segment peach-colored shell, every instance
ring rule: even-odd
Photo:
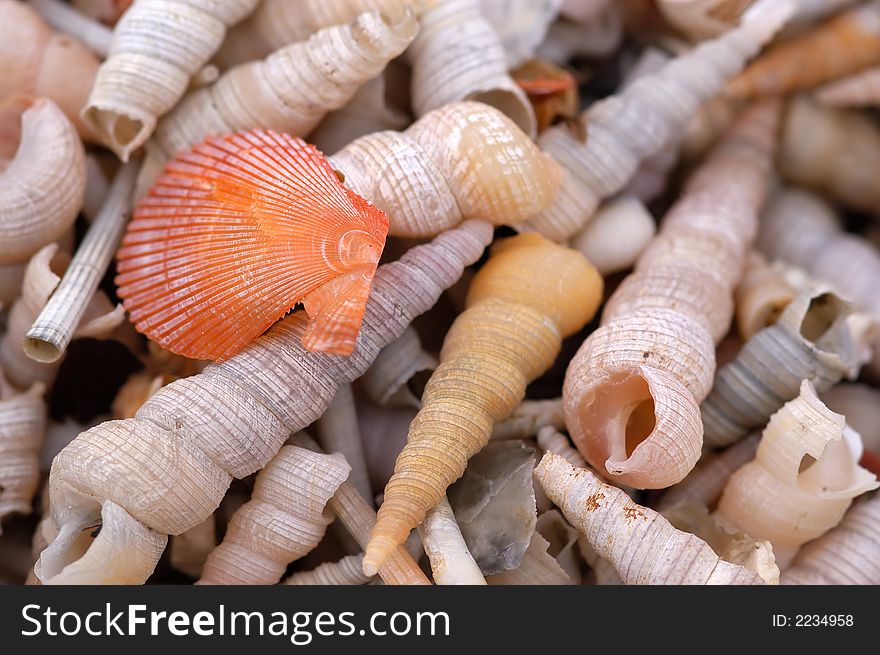
[[[820,24],[801,34],[779,43],[752,63],[728,85],[727,93],[734,96],[745,97],[785,94],[843,76],[880,61],[880,3],[872,1]]]
[[[52,31],[39,15],[28,4],[14,0],[0,0],[0,102],[18,94],[27,94],[47,98],[55,102],[76,127],[82,137],[94,140],[96,135],[80,118],[79,113],[87,98],[99,64],[97,57],[85,46],[70,36]]]
[[[207,367],[204,372],[162,387],[140,409],[134,419],[106,422],[79,435],[55,458],[50,478],[52,513],[60,534],[42,554],[37,571],[43,582],[66,576],[65,570],[81,570],[84,565],[76,562],[81,555],[68,540],[96,521],[103,508],[114,507],[114,514],[106,514],[99,538],[122,525],[132,539],[116,547],[81,556],[96,565],[83,581],[103,579],[100,571],[115,568],[143,582],[156,565],[166,534],[181,533],[205,520],[218,507],[232,477],[245,477],[265,466],[292,433],[314,422],[331,400],[338,385],[361,376],[381,348],[399,336],[414,317],[432,307],[442,292],[460,277],[464,266],[477,260],[492,234],[489,224],[472,221],[442,235],[429,244],[414,247],[395,262],[384,265],[377,272],[355,351],[349,358],[307,352],[300,343],[308,321],[300,311],[277,323],[268,333],[222,364]]]
[[[602,280],[581,254],[548,241],[539,235],[526,234],[499,242],[486,263],[473,279],[467,298],[467,309],[460,314],[446,335],[438,366],[424,390],[421,409],[411,425],[407,444],[399,456],[365,554],[364,573],[374,572],[398,544],[404,543],[409,533],[442,498],[448,486],[461,476],[469,459],[488,443],[495,422],[508,416],[524,397],[526,385],[549,367],[560,350],[562,338],[579,330],[593,315],[601,299]]]
[[[660,233],[638,260],[635,271],[614,293],[606,305],[602,326],[589,336],[569,364],[563,389],[563,403],[568,431],[584,458],[601,473],[628,485],[644,488],[663,488],[682,480],[700,456],[702,433],[699,405],[711,389],[715,368],[715,345],[727,331],[733,314],[732,293],[741,276],[748,247],[757,230],[757,215],[763,196],[774,147],[780,104],[769,100],[748,110],[686,184],[683,196],[662,221]]]
[[[301,301],[312,319],[303,341],[308,349],[347,355],[353,350],[375,268],[382,251],[388,224],[385,214],[342,185],[321,154],[302,140],[270,131],[255,130],[210,139],[172,162],[151,192],[138,205],[118,254],[118,293],[137,328],[168,350],[196,359],[226,359],[240,350]]]

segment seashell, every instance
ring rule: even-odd
[[[39,485],[39,454],[46,426],[46,407],[43,398],[45,386],[36,382],[27,392],[19,393],[9,387],[0,369],[0,519],[11,513],[30,514],[33,497]]]
[[[773,101],[750,108],[688,181],[681,199],[667,213],[658,236],[638,259],[636,270],[607,301],[602,326],[590,335],[568,365],[563,388],[563,404],[569,435],[585,459],[602,475],[636,488],[663,488],[681,481],[700,457],[703,433],[698,404],[709,394],[715,369],[715,345],[727,331],[732,315],[732,290],[739,280],[749,242],[754,238],[771,158],[779,104]]]
[[[30,0],[29,4],[37,11],[50,26],[73,37],[88,47],[95,53],[102,57],[106,57],[109,51],[112,38],[112,30],[103,24],[82,13],[67,3],[60,0]]]
[[[594,214],[600,199],[611,196],[625,187],[638,168],[641,161],[663,149],[674,135],[683,129],[699,105],[717,93],[730,75],[744,64],[790,17],[794,6],[785,0],[762,0],[746,13],[740,26],[676,58],[657,72],[638,79],[621,92],[593,104],[579,117],[587,132],[586,145],[573,136],[566,127],[558,126],[546,130],[538,140],[539,147],[561,164],[567,173],[562,188],[552,207],[516,228],[537,231],[557,241],[567,240],[584,226]]]
[[[169,547],[170,555],[169,559],[171,567],[193,578],[201,577],[205,563],[211,552],[215,550],[216,540],[216,516],[212,514],[205,521],[182,533],[171,537]]]
[[[852,506],[836,526],[819,538],[805,545],[782,575],[781,584],[806,584],[813,585],[846,584],[875,585],[880,584],[880,562],[875,555],[880,541],[880,494],[875,493]]]
[[[749,97],[787,94],[798,90],[810,88],[880,62],[880,2],[871,1],[819,24],[802,33],[780,42],[754,61],[727,86],[726,93],[735,97]]]
[[[796,295],[797,290],[785,277],[784,267],[777,263],[771,264],[759,253],[752,251],[748,256],[745,273],[735,295],[737,329],[741,338],[746,341],[762,329],[776,322],[780,314]]]
[[[623,13],[618,5],[607,0],[599,0],[603,6],[597,6],[595,12],[588,17],[580,18],[571,15],[556,22],[551,26],[544,41],[539,47],[536,53],[538,57],[549,60],[561,65],[566,63],[576,56],[599,58],[607,57],[620,47],[624,34],[624,26]]]
[[[318,545],[332,519],[325,511],[325,507],[352,470],[341,454],[325,455],[294,446],[284,446],[257,476],[251,500],[236,511],[229,524],[223,541],[208,555],[200,580],[195,584],[275,584],[281,578],[288,564],[306,555]]]
[[[569,524],[558,510],[552,509],[543,512],[538,518],[536,524],[536,533],[541,535],[549,544],[547,552],[568,575],[569,579],[575,583],[581,581],[581,560],[577,546],[579,535],[578,531]]]
[[[718,36],[735,25],[741,15],[755,0],[659,0],[657,6],[661,14],[672,26],[693,40],[699,40]]]
[[[373,578],[362,573],[362,554],[346,556],[335,562],[323,563],[312,570],[296,572],[280,584],[289,585],[317,585],[324,586],[335,585],[361,585],[369,583]]]
[[[561,5],[561,13],[563,17],[578,22],[587,22],[595,18],[600,14],[605,11],[611,0],[562,0]]]
[[[351,142],[370,133],[388,130],[403,130],[410,122],[409,116],[394,106],[388,99],[388,81],[383,73],[362,85],[345,105],[324,117],[318,127],[309,134],[308,140],[324,153],[331,154],[335,153]]]
[[[122,235],[129,210],[129,200],[137,169],[137,162],[130,162],[118,171],[100,211],[79,246],[57,287],[30,327],[22,344],[26,355],[37,362],[55,362],[61,357],[93,301],[99,285]],[[109,331],[123,320],[121,307],[109,322],[98,326],[98,331]]]
[[[877,153],[880,148],[880,129],[871,119],[856,112],[824,107],[803,96],[792,98],[786,117],[777,162],[778,168],[788,181],[813,188],[847,206],[876,213],[880,212],[880,195],[877,171],[880,166]]]
[[[93,154],[86,154],[85,162],[86,176],[86,181],[83,205],[81,211],[89,225],[94,221],[108,193],[110,183],[103,170],[97,156]]]
[[[521,442],[503,441],[489,444],[470,460],[460,480],[449,488],[447,496],[468,549],[480,570],[484,575],[491,575],[518,567],[535,529],[536,500],[532,477],[535,461],[535,451]]]
[[[350,100],[361,84],[378,75],[389,61],[401,53],[413,41],[419,25],[410,12],[390,17],[374,13],[363,14],[350,23],[321,30],[306,41],[281,48],[264,60],[248,63],[228,71],[216,83],[190,93],[160,121],[147,147],[148,159],[138,184],[139,196],[143,195],[153,183],[168,159],[211,136],[239,130],[258,128],[303,136],[313,130],[328,112],[341,107]]]
[[[408,406],[398,407],[381,407],[368,400],[360,399],[357,406],[360,431],[366,463],[372,488],[383,489],[393,473],[395,460],[406,443],[410,424],[417,413],[417,408]]]
[[[421,407],[420,394],[412,388],[413,379],[426,371],[432,372],[437,366],[437,359],[423,350],[417,332],[410,326],[397,340],[382,349],[375,361],[360,380],[360,386],[373,401],[381,405]]]
[[[539,133],[560,120],[571,120],[577,115],[580,105],[576,80],[569,72],[547,60],[533,59],[527,61],[511,72],[513,79],[524,90],[535,113],[537,129]]]
[[[14,156],[5,168],[0,171],[0,241],[4,244],[0,254],[0,264],[20,262],[29,258],[42,246],[61,237],[72,225],[82,205],[85,187],[85,157],[83,147],[72,124],[50,99],[25,100],[19,107],[22,111],[12,113],[20,115],[21,138]]]
[[[599,557],[608,561],[616,570],[625,584],[763,584],[763,580],[756,574],[742,567],[721,560],[704,541],[692,534],[677,530],[664,518],[653,510],[636,504],[621,490],[602,483],[590,471],[575,468],[564,459],[552,453],[546,453],[536,469],[535,476],[549,497],[561,510],[568,522],[581,532]]]
[[[155,535],[180,534],[205,520],[219,505],[232,476],[244,477],[264,467],[292,432],[315,421],[331,401],[337,387],[362,375],[381,348],[399,336],[414,317],[434,305],[444,288],[452,285],[467,264],[475,262],[491,238],[491,227],[475,220],[438,237],[430,244],[413,247],[396,262],[384,265],[377,272],[355,353],[348,359],[307,352],[299,343],[308,323],[301,311],[283,320],[239,354],[198,374],[163,387],[142,406],[135,419],[106,422],[81,434],[55,458],[50,479],[52,514],[63,535],[74,535],[98,521],[101,507],[115,502],[139,528],[143,545],[129,544],[130,554],[110,549],[100,568],[112,568],[155,553],[148,545]],[[46,582],[78,563],[70,538],[54,540],[43,553],[36,573]],[[370,527],[369,520],[358,517],[355,536],[365,543]],[[396,558],[382,571],[392,579],[406,572]],[[155,560],[132,562],[148,573],[155,565]],[[290,388],[303,390],[291,396]],[[337,506],[333,510],[344,519]]]
[[[155,376],[145,370],[131,375],[116,394],[111,407],[113,418],[118,419],[134,418],[140,407],[157,391],[165,384],[171,381],[160,375]]]
[[[176,105],[188,88],[191,78],[203,68],[222,43],[228,27],[242,19],[254,9],[259,0],[217,0],[200,7],[184,0],[141,0],[125,12],[115,27],[108,57],[99,67],[91,92],[82,110],[82,118],[99,136],[100,140],[124,162],[151,136],[158,119]]]
[[[419,117],[450,103],[469,100],[478,101],[494,107],[506,115],[528,136],[534,138],[536,131],[536,120],[531,106],[525,94],[508,74],[504,47],[498,35],[480,12],[480,0],[433,0],[419,17],[420,30],[406,54],[412,66],[411,96],[414,113]]]
[[[8,307],[19,295],[22,285],[24,275],[28,261],[5,264],[0,264],[0,305]]]
[[[606,560],[598,556],[583,534],[579,534],[578,541],[578,547],[581,554],[585,561],[590,565],[592,575],[597,585],[623,585],[624,583],[613,566]]]
[[[379,12],[387,16],[397,15],[407,10],[418,16],[430,0],[300,0],[294,4],[287,0],[262,0],[250,16],[230,30],[214,61],[224,70],[248,61],[264,58],[271,52],[296,42],[304,41],[320,30],[353,21],[358,15],[371,11]]]
[[[596,310],[601,299],[601,278],[580,253],[557,245],[537,235],[520,235],[497,244],[489,261],[474,277],[468,296],[467,309],[459,315],[446,335],[438,366],[424,390],[422,408],[410,427],[408,442],[398,458],[394,474],[385,489],[385,499],[378,512],[378,521],[365,551],[364,570],[369,575],[441,499],[448,486],[463,474],[468,460],[488,443],[495,422],[510,415],[525,395],[526,384],[549,368],[561,348],[562,339],[583,327]]]
[[[341,384],[337,390],[336,394],[315,426],[319,441],[324,451],[342,455],[350,467],[347,479],[363,497],[369,499],[373,497],[373,493],[368,475],[352,390],[350,384]]]
[[[463,217],[483,219],[497,225],[519,223],[551,205],[562,181],[558,165],[546,156],[501,112],[481,103],[463,102],[450,104],[427,114],[402,133],[387,131],[362,137],[335,154],[330,160],[332,167],[343,174],[347,186],[373,203],[389,215],[391,236],[416,237],[430,236],[459,223]]]
[[[552,546],[539,532],[533,532],[529,544],[518,567],[510,570],[504,571],[486,578],[487,583],[491,585],[570,585],[576,583],[547,550]]]
[[[866,69],[826,83],[818,88],[815,92],[815,97],[821,104],[832,107],[875,107],[880,105],[880,66],[873,66]]]
[[[141,199],[118,253],[118,292],[135,327],[167,350],[193,358],[223,360],[238,352],[301,301],[312,320],[303,338],[306,349],[344,355],[352,352],[388,227],[386,215],[343,186],[319,152],[298,138],[270,131],[254,130],[210,139],[174,159],[147,198]],[[237,249],[229,249],[228,240],[234,237]]]
[[[540,429],[537,434],[537,445],[545,452],[551,452],[562,457],[574,466],[578,468],[588,468],[586,462],[580,454],[571,444],[568,438],[552,426],[547,426]]]
[[[697,108],[684,127],[680,140],[680,156],[682,160],[692,162],[700,160],[703,156],[731,126],[739,112],[741,103],[720,94],[704,102]]]
[[[821,395],[822,402],[832,411],[845,416],[847,424],[856,430],[861,435],[865,450],[880,453],[880,421],[878,421],[878,412],[880,412],[880,390],[861,384],[836,384]]]
[[[719,452],[708,451],[703,454],[694,469],[680,482],[666,490],[660,499],[658,508],[661,512],[683,503],[694,502],[710,508],[714,506],[731,475],[745,464],[753,459],[760,439],[758,433],[754,433]]]
[[[816,19],[838,13],[842,9],[850,5],[856,4],[859,0],[798,0],[796,12],[792,24],[792,28],[802,27],[805,24],[814,22]]]
[[[534,57],[536,51],[544,40],[551,25],[557,17],[564,0],[480,0],[479,5],[480,13],[489,23],[498,36],[505,51],[507,68],[511,69]]]
[[[819,400],[810,382],[805,379],[800,386],[800,395],[788,402],[772,416],[765,429],[754,460],[733,474],[725,487],[715,514],[722,525],[771,542],[780,568],[785,569],[801,545],[820,536],[838,524],[855,497],[880,486],[874,475],[857,465],[858,457],[842,437],[845,424],[844,417],[830,411]]]
[[[82,13],[93,18],[109,25],[115,24],[121,16],[130,6],[134,0],[72,0],[72,4]]]
[[[703,403],[701,410],[704,428],[704,440],[707,446],[717,448],[733,443],[752,429],[761,425],[786,402],[796,397],[803,379],[810,380],[820,394],[839,381],[851,367],[855,357],[854,346],[847,322],[853,306],[831,292],[806,291],[799,294],[784,310],[776,323],[756,333],[741,349],[735,360],[719,370],[711,393]]]
[[[99,64],[97,57],[82,44],[69,36],[53,32],[40,16],[29,4],[10,0],[0,0],[0,23],[4,31],[0,32],[0,61],[4,74],[0,82],[0,102],[21,95],[45,98],[54,102],[74,125],[81,136],[94,140],[95,134],[80,119],[79,112],[86,100]]]
[[[780,572],[776,562],[772,546],[769,541],[756,540],[741,532],[730,532],[722,527],[714,516],[710,516],[709,512],[705,505],[691,501],[686,501],[663,511],[663,515],[675,528],[695,535],[707,543],[722,560],[738,565],[757,574],[769,585],[779,584]]]
[[[542,400],[525,400],[513,411],[509,417],[496,423],[492,432],[491,439],[524,439],[534,437],[543,427],[551,427],[557,430],[564,429],[565,425],[561,398]]]
[[[424,521],[420,524],[418,530],[431,564],[434,582],[440,585],[485,585],[486,581],[468,549],[453,512],[445,495],[438,504],[426,514]]]

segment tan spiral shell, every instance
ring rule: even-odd
[[[238,355],[199,374],[164,386],[143,405],[134,419],[106,422],[79,435],[55,458],[50,477],[53,516],[62,534],[75,534],[99,518],[102,506],[115,502],[140,526],[142,539],[182,532],[204,520],[218,506],[232,477],[243,477],[263,467],[284,443],[289,433],[315,421],[332,398],[337,386],[362,374],[382,347],[398,336],[416,315],[434,305],[442,290],[458,279],[465,265],[476,260],[491,237],[490,225],[474,221],[441,235],[429,244],[412,248],[399,261],[381,266],[376,275],[356,349],[349,358],[305,351],[300,341],[307,322],[302,311],[287,317]],[[77,563],[69,558],[70,541],[57,539],[42,553],[38,573],[45,583]],[[140,570],[152,570],[156,560],[140,564]],[[118,555],[114,550],[105,566],[112,567]],[[303,393],[290,396],[291,385],[301,389]],[[146,547],[135,554],[154,553]]]
[[[664,488],[684,479],[700,456],[703,429],[698,406],[711,390],[715,367],[715,344],[726,334],[733,312],[732,292],[742,273],[747,249],[757,230],[757,214],[763,199],[775,141],[780,105],[772,100],[749,109],[686,184],[682,198],[666,213],[660,232],[637,261],[635,270],[606,302],[602,326],[588,337],[567,367],[562,401],[569,433],[582,455],[602,476],[609,475],[621,483],[642,488]]]
[[[229,524],[223,542],[212,551],[205,563],[202,575],[197,584],[274,584],[280,579],[289,563],[304,556],[317,546],[332,518],[324,509],[351,469],[341,454],[325,455],[294,446],[284,446],[257,476],[251,500],[236,511]]]
[[[840,522],[854,497],[879,486],[875,476],[856,464],[860,453],[854,453],[843,437],[844,417],[830,411],[819,401],[811,384],[805,380],[800,386],[800,395],[787,403],[773,415],[764,432],[754,460],[733,474],[724,489],[715,514],[724,525],[771,542],[780,568],[784,570],[802,544],[823,534]]]
[[[763,584],[763,580],[756,574],[741,567],[721,560],[705,542],[692,534],[677,530],[664,518],[649,508],[637,505],[620,489],[602,483],[590,471],[575,468],[564,459],[552,453],[546,453],[536,469],[534,475],[549,497],[561,510],[568,521],[583,534],[598,556],[606,560],[615,568],[625,584]]]
[[[115,27],[109,55],[99,69],[88,100],[82,111],[83,120],[97,132],[102,142],[117,154],[122,161],[128,161],[134,151],[146,142],[155,128],[157,120],[174,106],[186,92],[191,78],[203,68],[222,43],[228,27],[239,21],[254,9],[259,0],[216,0],[200,5],[184,0],[138,0],[122,17]]]
[[[335,562],[324,563],[309,571],[302,571],[295,573],[283,581],[282,584],[289,585],[361,585],[366,584],[374,578],[365,575],[362,571],[362,554],[346,556]]]

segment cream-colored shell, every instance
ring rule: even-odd
[[[122,161],[128,161],[134,151],[146,142],[155,128],[157,120],[174,106],[186,92],[191,78],[203,68],[222,43],[228,27],[242,19],[254,9],[259,0],[216,0],[200,5],[184,0],[139,0],[124,14],[115,27],[108,57],[99,68],[89,98],[82,112],[83,120],[97,132],[102,142],[115,152]]]
[[[808,290],[799,294],[785,309],[776,323],[756,333],[738,353],[736,359],[719,370],[711,393],[701,407],[706,446],[717,448],[731,444],[752,429],[761,425],[786,402],[797,396],[802,380],[810,380],[819,392],[823,392],[841,379],[854,364],[856,353],[847,320],[853,307],[833,293]]]
[[[691,39],[697,40],[716,36],[731,28],[736,22],[742,12],[751,4],[753,0],[658,0],[657,6],[661,14],[672,25]]]
[[[575,468],[564,459],[552,453],[546,453],[535,471],[535,477],[550,498],[561,510],[568,521],[583,534],[598,556],[608,561],[616,569],[625,584],[762,584],[763,580],[756,574],[744,568],[721,560],[704,541],[692,534],[677,530],[663,517],[649,508],[637,505],[620,489],[602,483],[590,471]]]
[[[45,386],[39,382],[23,393],[16,392],[8,386],[0,369],[0,519],[11,513],[30,514],[32,500],[40,481],[39,454],[46,426],[46,407],[43,398]]]
[[[524,439],[534,437],[542,428],[551,427],[557,430],[564,429],[565,425],[561,398],[541,400],[524,400],[512,413],[509,417],[495,424],[492,434],[490,439]]]
[[[53,101],[38,98],[21,116],[21,139],[14,157],[0,174],[0,264],[19,262],[27,259],[44,245],[58,239],[71,227],[83,203],[86,178],[84,148],[73,125]]]
[[[373,578],[362,573],[362,554],[346,556],[335,562],[326,562],[311,570],[296,572],[281,583],[288,585],[318,585],[322,586],[361,585],[369,583]]]
[[[431,565],[434,581],[437,585],[485,585],[486,581],[479,567],[474,560],[468,549],[448,500],[444,496],[438,505],[428,512],[418,529]]]
[[[212,514],[208,519],[181,534],[170,537],[169,542],[169,562],[171,567],[194,578],[199,578],[202,574],[204,565],[211,552],[215,549],[217,535],[216,514]]]
[[[480,12],[480,0],[434,0],[421,15],[419,33],[406,55],[412,65],[412,106],[417,116],[422,116],[433,110],[453,102],[471,100],[483,102],[496,108],[509,117],[523,132],[534,138],[537,128],[533,109],[525,93],[508,74],[504,48],[498,35]]]
[[[324,452],[341,454],[351,468],[347,478],[364,498],[371,499],[373,494],[368,474],[352,389],[350,384],[341,384],[337,390],[335,395],[322,416],[315,424],[315,432]]]
[[[227,528],[223,542],[212,551],[205,563],[202,575],[197,584],[274,584],[280,579],[289,563],[303,557],[317,546],[333,517],[324,511],[327,504],[352,469],[341,454],[325,455],[294,446],[284,446],[257,476],[251,500],[236,511]]]
[[[346,185],[389,215],[391,236],[419,237],[430,236],[456,225],[464,218],[481,218],[497,225],[523,221],[549,206],[561,186],[561,172],[555,162],[545,156],[511,120],[494,108],[475,102],[456,102],[429,113],[403,132],[382,131],[358,139],[330,158],[331,164],[344,176]]]
[[[94,52],[102,57],[107,57],[112,39],[112,30],[103,24],[82,13],[63,0],[29,0],[29,4],[54,28],[72,36],[87,46]]]
[[[475,261],[492,236],[489,224],[473,221],[437,237],[432,243],[412,248],[400,260],[378,268],[355,352],[349,358],[307,353],[299,343],[307,321],[301,311],[290,315],[239,354],[198,374],[163,387],[143,405],[134,419],[106,422],[79,435],[55,458],[50,476],[52,512],[62,534],[75,534],[97,521],[101,506],[115,501],[141,525],[142,535],[181,533],[204,520],[217,508],[232,477],[244,477],[261,468],[276,454],[291,432],[315,421],[332,398],[338,385],[362,375],[382,347],[400,335],[413,318],[433,305],[443,290],[459,278],[464,266]],[[76,555],[69,552],[70,542],[62,539],[53,542],[41,557],[44,582],[63,572],[64,565],[76,566]],[[366,543],[370,525],[361,528],[361,544]],[[112,567],[119,555],[112,552],[105,566]],[[156,561],[141,564],[141,570],[151,570]],[[139,555],[155,551],[141,548]],[[302,390],[291,396],[290,388]]]
[[[569,14],[556,21],[551,27],[544,41],[540,46],[537,52],[538,57],[562,65],[566,64],[574,57],[579,55],[598,59],[610,56],[621,44],[624,34],[624,17],[619,4],[608,0],[599,0],[594,12],[588,16],[578,18]]]
[[[740,25],[714,40],[705,42],[691,51],[678,57],[657,72],[638,79],[623,91],[591,105],[580,117],[587,135],[586,145],[565,127],[559,126],[543,131],[538,141],[541,148],[557,160],[566,171],[565,181],[556,202],[548,209],[517,228],[523,230],[535,230],[554,240],[566,241],[593,217],[600,200],[621,190],[630,180],[642,160],[660,151],[686,124],[701,103],[719,92],[728,78],[737,72],[790,17],[794,5],[784,0],[762,0],[747,13]]]
[[[845,416],[847,423],[861,435],[863,443],[865,449],[880,454],[880,390],[865,384],[836,384],[820,396],[823,402],[833,411]]]
[[[786,306],[793,300],[797,293],[796,287],[787,279],[784,266],[776,261],[772,265],[759,253],[753,251],[749,253],[743,278],[735,293],[735,310],[738,333],[743,341],[747,341],[758,331],[774,323]]]
[[[782,576],[781,584],[824,585],[876,585],[880,584],[880,560],[876,555],[880,542],[880,494],[875,493],[851,507],[839,524],[821,537],[803,547]]]
[[[874,66],[846,77],[826,83],[815,91],[816,98],[824,105],[835,107],[874,107],[880,105],[880,66]]]
[[[622,197],[605,203],[599,208],[594,219],[572,238],[572,247],[580,251],[597,269],[603,276],[630,268],[635,262],[656,233],[656,225],[652,215],[640,200],[633,197]]]
[[[307,135],[326,114],[345,105],[363,83],[377,76],[391,59],[399,55],[413,41],[419,25],[411,12],[390,17],[373,12],[360,15],[353,22],[323,29],[305,41],[280,48],[264,60],[244,64],[227,72],[212,85],[197,90],[187,96],[160,121],[147,148],[148,156],[138,186],[138,196],[146,193],[168,159],[213,135],[253,128],[269,129],[295,135]]]
[[[410,326],[398,339],[384,348],[359,382],[360,386],[372,400],[382,405],[419,407],[421,403],[419,398],[413,391],[409,385],[414,376],[425,371],[433,371],[437,365],[437,359],[423,350],[417,332]]]
[[[489,23],[500,39],[506,55],[507,69],[513,69],[535,56],[537,49],[546,37],[549,27],[556,19],[564,0],[479,0],[480,12]]]
[[[562,457],[574,466],[580,468],[587,468],[587,464],[581,455],[572,445],[567,437],[552,426],[547,426],[541,428],[537,433],[537,445],[545,452],[551,452]]]
[[[787,403],[773,415],[764,432],[754,460],[733,474],[725,487],[715,515],[724,526],[744,532],[755,538],[770,540],[780,568],[784,570],[802,544],[820,536],[838,524],[855,496],[879,487],[875,476],[856,464],[860,453],[854,453],[843,437],[844,417],[830,411],[819,401],[811,384],[805,380],[800,386],[800,395]]]

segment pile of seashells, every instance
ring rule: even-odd
[[[63,584],[643,584],[880,584],[880,144],[880,0],[0,0],[0,565],[0,584]]]

